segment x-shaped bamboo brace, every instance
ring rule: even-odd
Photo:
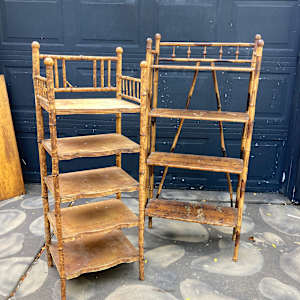
[[[191,87],[190,88],[186,102],[185,108],[188,109],[189,107],[191,98],[193,94],[196,83],[197,78],[199,71],[200,70],[195,70]],[[170,152],[173,153],[177,144],[183,125],[184,121],[184,119],[181,119],[175,136],[173,140],[173,141],[172,145],[170,149]],[[164,169],[161,181],[159,185],[158,191],[156,195],[156,199],[157,197],[157,200],[160,195],[169,167],[167,165]],[[200,66],[200,62],[197,62],[196,65],[197,67]]]
[[[217,78],[215,69],[212,73],[215,91],[217,103],[217,108],[220,112],[222,108],[221,103],[219,90]],[[191,98],[193,94],[199,70],[196,70],[194,74],[192,84],[190,88],[186,102],[185,108],[188,109],[189,107]],[[175,136],[171,147],[169,152],[173,153],[177,144],[182,128],[185,119],[181,119]],[[221,142],[221,148],[223,155],[223,157],[227,157],[227,153],[226,150],[224,137],[223,122],[219,121],[220,136]],[[168,170],[168,165],[164,169],[161,181],[159,185],[158,190],[156,197],[158,199],[161,193],[162,189]],[[229,191],[230,195],[231,207],[233,207],[233,192],[230,174],[226,173],[227,182],[228,182]],[[200,62],[197,62],[196,66],[200,66]],[[213,67],[216,65],[212,62],[211,65]],[[151,224],[151,220],[150,221]]]

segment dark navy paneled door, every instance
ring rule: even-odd
[[[300,27],[299,0],[284,1],[220,0],[67,0],[0,0],[0,72],[5,74],[22,162],[25,180],[32,182],[39,182],[39,171],[33,93],[31,74],[31,41],[36,40],[41,43],[41,51],[49,53],[69,53],[97,55],[105,55],[114,53],[116,46],[124,47],[124,60],[123,73],[139,77],[139,63],[145,56],[145,39],[159,31],[162,35],[162,40],[201,41],[253,41],[255,34],[260,33],[265,41],[262,70],[259,90],[255,128],[253,139],[249,177],[247,188],[253,191],[279,191],[288,176],[289,158],[287,154],[288,131],[293,110],[293,94],[295,83]],[[218,126],[214,123],[186,121],[178,145],[178,151],[195,154],[220,155]],[[192,80],[193,72],[161,72],[159,86],[159,104],[163,107],[183,107],[188,90]],[[58,121],[60,136],[95,134],[114,130],[114,116],[77,116],[61,117]],[[226,178],[222,174],[170,169],[166,182],[166,187],[205,189],[226,189]],[[224,110],[243,110],[246,106],[248,75],[230,73],[217,73]],[[205,109],[215,109],[215,100],[211,73],[200,73],[192,102],[192,108]],[[163,120],[158,123],[158,149],[167,152],[178,125],[178,120]],[[239,154],[241,126],[225,123],[225,137],[229,155],[237,158]],[[104,166],[111,162],[111,158],[102,158],[96,161],[78,159],[61,164],[63,171]],[[124,116],[124,133],[138,142],[139,130],[138,116]],[[67,74],[80,83],[88,80],[88,72],[91,66],[74,64]],[[133,176],[137,177],[138,157],[130,157],[125,155],[124,166]],[[156,182],[160,181],[161,169],[156,169]]]

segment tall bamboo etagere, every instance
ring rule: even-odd
[[[141,78],[145,83],[141,92],[140,145],[140,169],[139,208],[140,216],[139,223],[140,278],[144,280],[144,230],[145,216],[149,216],[149,227],[152,228],[152,217],[164,218],[182,221],[233,227],[233,238],[235,242],[233,260],[237,261],[238,255],[244,200],[248,169],[255,113],[256,99],[259,81],[263,48],[264,43],[259,34],[257,34],[253,43],[195,42],[162,42],[160,33],[155,35],[155,46],[152,50],[152,39],[147,39],[146,61],[142,62],[142,74]],[[231,207],[220,206],[161,199],[160,195],[169,167],[225,173],[227,179],[231,201]],[[221,157],[174,153],[185,119],[194,120],[215,121],[219,124],[221,150],[223,155]],[[190,89],[186,99],[185,109],[158,108],[159,70],[173,70],[177,72],[184,71],[193,71],[194,75]],[[248,97],[245,94],[245,112],[235,112],[223,111],[217,77],[217,72],[237,72],[249,73]],[[189,108],[199,72],[207,72],[211,73],[216,99],[216,111],[193,110]],[[170,152],[156,152],[156,118],[175,118],[180,119],[179,125],[171,147]],[[233,158],[227,157],[224,134],[223,121],[244,124],[241,136],[241,153],[240,158]],[[153,198],[154,176],[153,170],[155,166],[165,167],[157,193]],[[235,205],[233,205],[233,189],[230,174],[237,174],[238,178]]]
[[[118,47],[116,51],[116,56],[88,56],[40,54],[39,50],[40,46],[38,42],[32,42],[32,50],[33,77],[36,109],[37,131],[37,138],[39,154],[47,257],[49,266],[56,265],[61,279],[61,298],[66,300],[66,280],[76,277],[84,273],[97,271],[106,269],[121,263],[128,263],[137,261],[139,257],[138,252],[124,235],[120,229],[138,226],[138,218],[121,200],[121,192],[138,191],[138,182],[122,169],[121,158],[121,153],[138,153],[140,146],[121,134],[122,113],[140,113],[140,100],[141,80],[136,78],[122,75],[122,48]],[[116,128],[115,133],[82,136],[64,137],[58,137],[57,116],[62,115],[75,115],[78,114],[116,114]],[[58,163],[62,160],[70,160],[76,158],[109,156],[116,155],[116,165],[111,167],[65,173],[60,173]],[[89,64],[91,71],[91,83],[89,87],[79,87],[71,84],[67,77],[67,67],[71,62]],[[56,96],[62,92],[116,92],[116,98],[92,98],[60,99]],[[72,204],[76,200],[82,198],[91,198],[115,194],[117,198],[73,206],[62,207],[62,203],[68,202]],[[45,137],[43,110],[49,114],[50,139]],[[52,163],[52,172],[47,175],[46,154],[50,155]],[[54,195],[54,209],[50,211],[48,197],[48,190]],[[40,72],[40,62],[43,58],[47,75],[42,76]],[[51,240],[51,228],[56,236],[57,242]],[[111,75],[115,71],[116,75],[115,80]]]

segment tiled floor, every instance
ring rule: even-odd
[[[231,240],[231,228],[204,226],[199,224],[178,222],[161,219],[153,219],[153,229],[146,228],[145,239],[145,256],[147,261],[144,282],[138,281],[138,263],[124,264],[102,272],[87,274],[75,279],[67,281],[67,298],[81,300],[99,299],[112,300],[138,300],[142,299],[169,300],[173,299],[190,300],[266,299],[283,300],[300,300],[300,207],[291,205],[287,199],[278,194],[247,194],[246,196],[246,203],[240,249],[239,262],[235,263],[231,261],[233,244]],[[32,265],[44,242],[43,235],[42,205],[39,185],[27,185],[27,195],[0,202],[0,299],[6,299],[18,283],[21,276],[29,268],[27,275],[18,287],[15,296],[10,299],[60,299],[59,277],[55,267],[48,269],[44,252]],[[193,201],[202,199],[221,202],[228,206],[228,194],[223,192],[210,192],[169,190],[164,192],[163,197]],[[124,202],[136,213],[138,206],[137,194],[124,194]],[[131,242],[137,246],[137,230],[133,228],[125,231]]]

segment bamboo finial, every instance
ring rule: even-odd
[[[147,66],[147,62],[146,61],[142,61],[140,64],[140,68],[146,68]]]
[[[260,34],[256,34],[255,39],[256,42],[262,39],[262,36]]]
[[[160,33],[156,33],[155,36],[155,40],[161,40],[161,34]]]
[[[258,47],[263,47],[264,45],[264,40],[260,39],[257,43]]]
[[[118,54],[122,54],[123,52],[123,48],[121,47],[117,47],[116,50],[117,55]]]
[[[152,39],[151,38],[147,38],[146,43],[146,49],[152,49]]]
[[[31,45],[33,49],[36,48],[40,49],[38,48],[40,48],[40,44],[36,41],[33,41]]]
[[[159,55],[160,51],[160,44],[161,38],[161,34],[157,33],[155,35],[155,50],[157,55]]]
[[[47,56],[44,60],[44,64],[48,66],[53,66],[54,64],[54,62],[52,58],[48,57]]]

